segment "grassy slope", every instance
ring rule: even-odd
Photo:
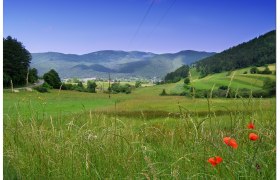
[[[230,73],[226,72],[209,75],[203,78],[199,79],[199,74],[193,69],[191,70],[192,78],[191,86],[193,86],[197,88],[198,89],[212,89],[212,88],[216,89],[220,86],[228,86],[230,85],[230,87],[236,89],[245,88],[253,90],[257,90],[261,89],[263,84],[263,80],[266,78],[270,78],[275,80],[275,75],[255,74],[250,74],[250,67],[246,68],[245,68],[233,71]],[[271,64],[273,65],[269,65],[270,70],[275,71],[275,64]],[[260,70],[264,69],[264,67],[259,67]],[[243,74],[246,70],[248,74]],[[231,84],[230,84],[231,78],[233,78]]]

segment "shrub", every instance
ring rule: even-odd
[[[228,88],[228,86],[225,86],[223,85],[221,86],[217,89],[223,90],[227,90]]]
[[[257,67],[252,67],[250,70],[251,75],[252,74],[256,74],[260,72],[259,71]]]
[[[97,85],[94,81],[87,81],[87,91],[91,93],[96,93],[96,89]]]
[[[35,87],[34,89],[41,93],[44,93],[49,92],[48,89],[48,88],[41,86],[37,86],[39,87]]]
[[[190,79],[188,77],[184,79],[184,84],[189,84],[190,83]]]
[[[142,84],[141,81],[136,81],[135,86],[137,88],[141,87]]]
[[[162,96],[166,96],[167,94],[164,88],[160,94]]]
[[[263,90],[266,90],[268,92],[270,96],[275,96],[276,94],[276,81],[269,78],[266,78],[264,81],[263,86]]]
[[[113,83],[110,88],[110,90],[108,87],[108,91],[109,90],[113,93],[124,93],[128,94],[132,92],[131,91],[132,88],[130,84],[126,84],[122,85],[119,83]]]
[[[41,86],[48,89],[53,89],[52,85],[51,87],[47,82],[44,82]]]
[[[61,87],[62,90],[73,90],[74,89],[72,84],[69,84],[63,83]]]

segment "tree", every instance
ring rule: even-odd
[[[122,85],[119,83],[113,83],[110,88],[111,91],[115,93],[124,93],[128,94],[131,93],[131,86],[130,84],[126,84]],[[109,88],[108,89],[109,91]]]
[[[258,68],[254,66],[254,67],[251,68],[250,71],[251,74],[257,74],[259,72]]]
[[[160,94],[162,96],[166,96],[167,94],[164,88]]]
[[[14,39],[10,36],[9,36],[5,39],[3,39],[3,83],[4,87],[8,87],[10,85],[10,81],[12,80],[14,85],[18,86],[19,85],[24,85],[26,82],[26,77],[29,66],[31,59],[31,55],[28,50],[26,50],[22,43]]]
[[[34,83],[38,81],[38,72],[36,68],[33,68],[29,70],[28,79],[28,80],[30,83]]]
[[[61,81],[59,76],[57,72],[53,69],[51,69],[51,70],[43,75],[43,78],[45,82],[46,82],[55,89],[59,89],[61,84]]]
[[[190,83],[190,80],[187,76],[184,81],[184,85],[185,83],[186,85]]]
[[[263,89],[267,91],[268,91],[270,96],[274,96],[276,93],[276,81],[269,78],[266,78],[263,83]]]
[[[96,93],[96,89],[97,85],[94,81],[89,81],[91,80],[87,81],[87,88],[88,92],[95,93]]]
[[[141,81],[136,81],[135,86],[137,88],[141,87],[142,84]]]

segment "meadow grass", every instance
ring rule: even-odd
[[[99,93],[100,94],[90,93],[84,93],[73,91],[67,91],[51,90],[50,93],[39,93],[36,91],[31,92],[23,91],[19,93],[12,93],[9,91],[4,92],[3,100],[4,114],[10,114],[8,115],[15,114],[12,112],[18,111],[22,115],[30,115],[30,111],[39,113],[44,112],[51,115],[58,114],[63,113],[61,114],[73,113],[78,112],[82,110],[87,110],[114,104],[114,99],[109,99],[107,94]]]
[[[69,92],[63,92],[55,98],[56,91],[52,91],[53,95],[45,94],[41,101],[32,91],[31,96],[26,95],[4,93],[4,179],[11,179],[159,179],[276,179],[276,118],[275,99],[196,99],[179,98],[163,97],[154,97],[147,94],[135,99],[137,95],[116,95],[110,100],[101,94],[92,94]],[[34,111],[34,107],[46,102],[54,102],[52,112],[57,112],[55,107],[61,107],[62,114],[58,116],[40,109]],[[235,138],[239,146],[236,150],[224,144],[223,139],[226,135]],[[213,168],[207,161],[212,156],[220,156],[224,161]],[[163,116],[148,117],[147,110],[164,111],[171,113]],[[78,112],[78,107],[72,107],[71,102],[88,102],[88,109],[85,104]],[[250,141],[247,136],[251,131],[258,134],[260,139],[256,141]],[[256,128],[252,130],[247,129],[247,125],[250,121],[254,122]],[[111,111],[107,114],[103,113],[101,106],[108,106]],[[13,103],[24,97],[31,103]],[[132,116],[118,115],[120,111],[130,112]],[[97,102],[89,102],[99,98],[104,104]],[[66,107],[62,106],[67,100],[66,96],[70,99]],[[9,104],[15,107],[12,111],[8,108]],[[219,115],[218,110],[227,112]],[[141,111],[138,117],[135,110]],[[172,117],[172,113],[177,113],[176,117]],[[205,113],[197,113],[198,109]]]

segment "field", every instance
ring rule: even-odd
[[[276,179],[276,98],[189,98],[181,96],[159,96],[163,88],[168,92],[180,92],[184,87],[182,81],[177,83],[138,88],[133,90],[131,94],[112,94],[111,98],[102,92],[92,93],[52,90],[48,93],[28,92],[13,93],[4,89],[4,123],[4,179],[11,179]],[[223,84],[229,84],[231,75],[227,77],[225,72],[200,79],[196,78],[194,73],[192,83],[196,83],[197,87],[212,88],[215,81],[216,86]],[[236,85],[233,80],[232,86],[243,87],[260,88],[262,82],[256,79],[257,75],[243,75],[243,69],[241,73],[235,72]],[[222,140],[227,136],[235,139],[238,145],[237,149],[227,145]],[[224,160],[215,166],[209,164],[208,159],[219,155]],[[260,138],[255,141],[249,139],[249,133],[255,133]],[[247,128],[248,122],[253,122],[255,126],[254,130]],[[253,78],[257,80],[250,85],[242,82],[252,81]],[[274,79],[274,75],[267,75]]]
[[[191,71],[192,77],[191,75],[192,79],[191,85],[197,88],[198,89],[212,89],[212,88],[216,89],[220,86],[230,86],[231,88],[238,89],[245,88],[253,90],[259,90],[261,89],[263,85],[263,81],[265,78],[269,78],[275,80],[275,75],[254,74],[250,74],[250,69],[249,67],[230,72],[226,72],[214,74],[201,79],[198,78],[199,74],[193,68]],[[267,67],[273,72],[275,72],[275,64],[272,64]],[[263,70],[265,68],[263,67],[258,67],[259,70]],[[248,72],[245,75],[244,72]]]

